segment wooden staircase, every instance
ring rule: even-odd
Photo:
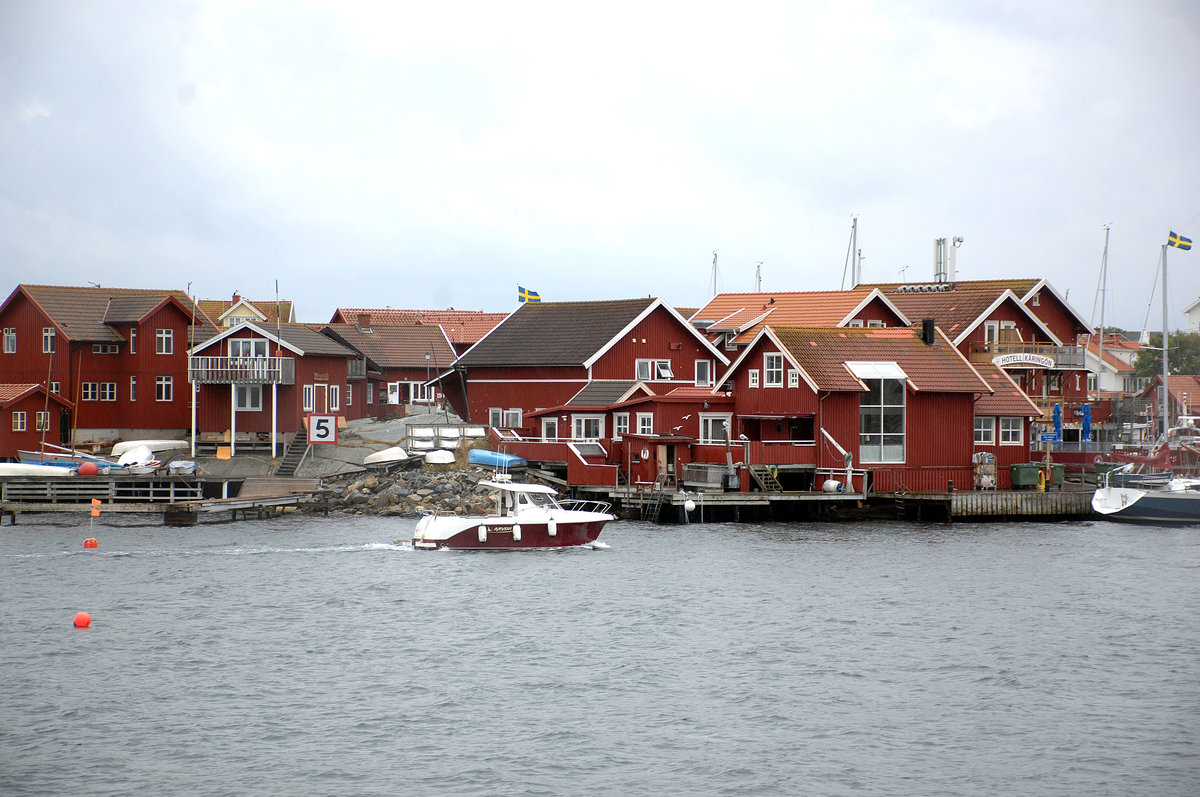
[[[308,433],[307,426],[302,424],[287,449],[273,475],[281,477],[292,477],[312,447],[308,441]]]
[[[753,478],[764,492],[783,492],[782,487],[768,466],[762,465],[750,465],[749,470]]]

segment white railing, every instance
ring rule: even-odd
[[[189,358],[189,381],[198,384],[272,384],[291,385],[295,384],[295,359],[290,357],[216,357],[202,356]]]

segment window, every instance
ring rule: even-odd
[[[348,407],[352,406],[353,402],[353,384],[346,384],[346,406]]]
[[[158,376],[156,379],[156,401],[161,402],[173,402],[173,376]]]
[[[863,380],[869,391],[860,397],[860,460],[865,463],[903,462],[905,454],[905,381],[900,379],[872,378]]]
[[[1000,445],[1021,445],[1023,442],[1023,419],[1019,417],[1000,417]]]
[[[977,445],[995,445],[995,419],[992,417],[984,417],[976,416],[974,419],[974,443]]]
[[[1056,392],[1061,392],[1062,384],[1061,375],[1062,374],[1055,372],[1048,375],[1048,390]]]
[[[864,324],[862,319],[852,319],[849,323],[849,328],[863,328]]]
[[[573,439],[578,440],[599,440],[603,435],[603,416],[599,415],[573,415]]]
[[[236,357],[247,358],[254,357],[267,357],[268,353],[267,346],[267,341],[264,339],[240,338],[240,339],[229,339],[229,357]]]
[[[137,398],[136,394],[137,392],[137,376],[130,376],[129,390],[130,402],[136,402]]]
[[[44,327],[42,331],[42,353],[51,353],[56,350],[55,341],[56,330],[52,327]]]
[[[97,382],[84,382],[81,386],[81,401],[95,401],[99,399],[99,387]]]
[[[118,353],[118,347],[116,343],[106,344],[102,344],[98,343],[93,345],[92,350],[94,354],[114,354]]]
[[[239,411],[256,411],[261,410],[262,389],[262,385],[238,385],[236,388],[236,409]]]
[[[1033,306],[1040,306],[1040,293],[1033,295],[1030,300],[1030,304]]]
[[[331,385],[329,388],[329,411],[336,412],[340,410],[340,385]]]
[[[996,343],[999,339],[999,323],[996,321],[987,321],[984,323],[985,335],[985,343]]]
[[[759,387],[759,371],[756,369],[750,369],[748,372],[748,386],[751,388],[755,388]]]
[[[636,379],[640,381],[670,380],[674,378],[669,360],[657,360],[643,359],[636,361]]]
[[[626,412],[614,413],[613,417],[614,429],[614,438],[619,439],[629,433],[629,427],[630,415]]]
[[[883,328],[886,326],[883,321],[879,320],[867,320],[867,328]]]
[[[36,411],[36,431],[45,431],[50,429],[50,415],[48,411]]]
[[[57,381],[53,381],[49,383],[49,388],[52,393],[56,394],[60,394],[60,383]]]
[[[712,385],[712,376],[711,374],[712,364],[710,360],[695,360],[695,378],[694,382],[697,387],[707,387]]]
[[[782,387],[783,383],[783,355],[779,353],[770,353],[764,355],[764,369],[763,367],[764,386],[769,387]]]
[[[156,353],[162,355],[168,355],[173,354],[173,330],[168,328],[164,329],[161,328],[156,330]]]
[[[489,425],[498,428],[503,426],[503,408],[489,408]]]
[[[137,330],[132,327],[130,331],[129,344],[129,354],[136,354],[136,348]]]
[[[794,369],[788,370],[788,388],[797,388],[799,385],[799,371]]]
[[[518,428],[522,427],[522,410],[518,408],[512,408],[505,411],[504,416],[504,426],[508,428]]]
[[[557,419],[552,417],[544,417],[542,420],[542,437],[544,441],[553,441],[557,440]]]
[[[12,414],[12,432],[24,432],[26,429],[26,411],[14,411]]]
[[[726,435],[726,428],[731,422],[731,414],[710,414],[700,413],[700,444],[724,444]]]
[[[303,411],[307,412],[311,412],[314,410],[315,402],[315,394],[314,385],[303,385],[302,394]]]
[[[105,382],[99,384],[99,397],[101,401],[112,402],[117,401],[117,391],[115,382]]]
[[[1087,391],[1090,393],[1097,391],[1098,381],[1097,383],[1098,375],[1095,373],[1089,371],[1087,379]],[[1127,385],[1126,389],[1129,389]]]
[[[653,413],[637,413],[636,417],[637,421],[638,435],[653,435]]]
[[[375,384],[371,382],[368,382],[367,387],[366,404],[371,405],[374,403],[374,394]]]
[[[4,328],[3,333],[3,353],[8,354],[16,353],[16,328]]]

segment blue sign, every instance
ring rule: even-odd
[[[1040,442],[1060,442],[1062,437],[1058,434],[1053,432],[1045,432],[1040,435]]]

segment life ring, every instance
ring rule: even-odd
[[[649,459],[650,453],[649,449],[644,447],[640,453],[641,459],[645,460]]]
[[[1039,470],[1038,475],[1038,490],[1042,492],[1046,491],[1046,474],[1045,470]]]

